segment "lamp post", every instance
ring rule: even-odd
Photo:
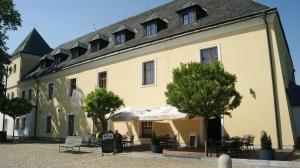
[[[6,105],[6,101],[7,97],[6,96],[7,88],[7,84],[8,72],[9,68],[7,65],[5,75],[5,82],[4,93],[4,97],[2,110],[3,116],[2,130],[4,133],[5,129],[4,131],[5,121],[5,112],[6,108],[5,110]]]
[[[37,136],[37,117],[38,113],[37,115],[38,111],[38,103],[39,99],[38,101],[39,89],[39,76],[37,73],[34,77],[34,78],[36,82],[36,99],[35,114],[35,121],[34,126],[35,124],[34,133],[34,137],[36,140]]]

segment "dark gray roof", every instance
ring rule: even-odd
[[[52,50],[42,37],[35,28],[34,28],[22,42],[17,48],[11,55],[14,56],[19,53],[27,53],[39,56],[42,56],[51,52]]]
[[[196,0],[190,0],[188,1],[181,6],[181,7],[177,9],[177,12],[180,11],[184,10],[188,8],[196,6],[200,7]]]
[[[78,41],[74,43],[73,44],[71,47],[71,49],[78,47],[84,48],[87,49],[88,48],[88,44]]]
[[[158,19],[162,20],[162,21],[164,20],[160,17],[159,17],[157,13],[154,13],[151,15],[140,24],[142,24],[146,23],[150,21],[152,21]]]
[[[97,52],[92,53],[88,51],[83,55],[75,59],[68,59],[57,66],[55,72],[59,68],[69,66],[84,61],[111,53],[117,51],[143,44],[162,39],[186,32],[214,25],[228,21],[235,20],[242,17],[256,13],[259,13],[271,8],[255,2],[251,0],[193,0],[192,3],[188,0],[176,0],[153,9],[129,18],[90,33],[60,45],[51,53],[54,54],[62,48],[68,50],[70,49],[79,41],[83,43],[88,43],[98,34],[104,35],[111,39],[107,47]],[[194,5],[198,4],[201,8],[206,10],[207,16],[201,18],[195,23],[183,26],[176,12],[183,7],[188,7],[188,5]],[[154,36],[144,36],[144,27],[142,24],[150,17],[157,17],[168,21],[168,27]],[[136,34],[134,38],[121,45],[116,46],[114,40],[114,33],[123,29],[134,29]],[[48,69],[46,73],[51,73]],[[53,69],[51,66],[49,69]]]
[[[56,52],[53,52],[50,54],[55,55],[62,54],[67,55],[71,55],[71,52],[69,50],[61,48],[58,49],[54,51]]]
[[[109,41],[109,37],[105,35],[101,34],[98,34],[94,36],[89,42],[90,42],[100,39],[107,41]]]
[[[135,30],[132,28],[126,25],[122,25],[119,27],[114,31],[111,33],[114,34],[120,32],[124,30],[127,30],[132,32],[135,33]]]
[[[51,54],[47,54],[45,55],[39,59],[41,60],[39,61],[43,60],[47,60],[45,59],[52,60],[53,60],[53,56],[49,55]]]
[[[295,84],[296,83],[292,82],[289,85],[288,91],[289,101],[291,106],[300,106],[300,86]]]

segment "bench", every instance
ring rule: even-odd
[[[66,150],[68,149],[72,149],[72,151],[73,153],[73,149],[76,147],[79,148],[79,152],[80,150],[80,148],[82,144],[82,137],[76,136],[68,136],[65,141],[65,144],[61,145],[59,145],[59,151],[60,153],[60,148],[65,148]]]

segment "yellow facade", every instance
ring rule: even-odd
[[[76,106],[72,105],[68,92],[68,79],[77,78],[77,90],[84,96],[94,90],[97,86],[98,72],[107,71],[107,89],[112,91],[124,99],[125,105],[144,109],[160,107],[166,105],[164,92],[168,83],[172,82],[172,70],[181,64],[193,61],[200,62],[200,50],[214,46],[218,47],[220,60],[227,71],[237,76],[237,89],[243,97],[241,105],[232,112],[232,118],[224,117],[223,124],[225,133],[231,136],[242,136],[246,134],[255,134],[255,144],[259,145],[260,134],[263,129],[271,135],[274,146],[277,146],[277,139],[272,84],[272,80],[266,30],[262,17],[258,17],[247,20],[204,31],[195,32],[141,47],[137,47],[127,51],[114,53],[104,58],[74,67],[66,68],[58,72],[39,77],[39,104],[37,124],[37,137],[63,138],[67,136],[67,115],[75,114],[75,134],[88,137],[92,127],[92,122],[81,109],[80,104]],[[276,86],[278,96],[282,142],[284,146],[289,147],[293,146],[294,142],[290,114],[290,109],[285,90],[292,75],[293,67],[288,55],[286,46],[279,25],[277,15],[272,13],[268,18],[272,40],[272,48],[274,59]],[[159,135],[169,134],[177,136],[180,144],[184,145],[188,144],[189,133],[199,133],[201,140],[203,128],[201,120],[181,120],[177,121],[153,122],[153,130]],[[137,120],[132,122],[113,122],[113,129],[118,130],[121,134],[134,135],[136,142],[142,142],[140,135],[140,124]],[[142,63],[154,59],[156,75],[155,84],[150,86],[142,86]],[[35,89],[36,85],[34,80],[20,82],[20,90]],[[54,96],[52,100],[47,100],[46,88],[48,83],[54,83]],[[52,116],[52,133],[46,133],[46,116]],[[9,87],[19,79],[10,76]],[[15,59],[13,63],[20,64],[19,59]],[[255,92],[255,96],[250,93],[250,88]],[[25,67],[31,63],[24,63]]]

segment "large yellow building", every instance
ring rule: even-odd
[[[17,71],[8,77],[8,94],[14,93],[25,98],[29,97],[36,106],[35,132],[34,136],[47,139],[51,138],[55,139],[64,138],[70,134],[83,136],[87,138],[92,128],[92,122],[81,109],[83,97],[98,87],[104,88],[112,91],[124,99],[125,105],[142,109],[152,109],[166,105],[164,92],[168,83],[172,82],[172,70],[181,64],[193,61],[205,63],[215,60],[221,61],[227,71],[237,76],[237,89],[243,97],[241,105],[232,112],[232,118],[226,117],[217,121],[211,121],[209,128],[209,135],[217,137],[227,135],[232,136],[255,135],[255,145],[259,145],[260,134],[263,129],[271,135],[274,147],[293,148],[297,137],[287,92],[290,83],[295,83],[293,64],[279,15],[276,9],[272,9],[252,1],[244,0],[233,0],[229,1],[217,0],[213,1],[197,0],[176,0],[169,3],[78,38],[63,44],[52,50],[44,45],[31,46],[34,49],[41,48],[42,53],[25,52],[19,47],[13,55],[11,67],[16,66]],[[178,143],[182,145],[189,145],[189,134],[198,134],[202,143],[203,122],[200,118],[191,120],[182,120],[151,122],[130,121],[112,123],[112,129],[117,129],[121,134],[134,135],[135,143],[147,143],[149,135],[153,131],[160,135],[167,134],[176,135]],[[32,33],[21,45],[25,46]]]

